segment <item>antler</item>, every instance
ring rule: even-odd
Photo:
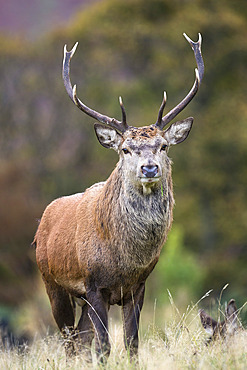
[[[81,100],[77,97],[76,90],[76,85],[72,88],[69,74],[70,72],[70,61],[74,54],[76,50],[78,43],[78,41],[71,50],[72,51],[67,51],[66,44],[64,47],[64,51],[63,68],[62,72],[64,84],[67,92],[69,96],[76,106],[85,113],[98,121],[108,125],[116,129],[121,132],[123,132],[127,130],[129,126],[127,125],[125,110],[120,96],[119,100],[122,113],[122,121],[118,121],[116,118],[111,118],[96,111],[90,108],[80,101]]]
[[[164,92],[164,97],[158,114],[158,118],[155,124],[155,126],[160,128],[161,130],[174,118],[186,107],[193,98],[197,92],[202,80],[204,72],[204,64],[202,56],[201,49],[202,38],[199,32],[199,38],[197,42],[193,42],[185,33],[183,35],[190,44],[194,52],[195,57],[198,69],[195,69],[195,81],[193,86],[185,98],[175,107],[162,118],[162,116],[166,101],[166,95]]]

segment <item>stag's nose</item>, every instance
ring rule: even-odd
[[[147,165],[145,166],[141,166],[141,170],[144,176],[148,178],[152,178],[156,176],[158,172],[158,165]]]

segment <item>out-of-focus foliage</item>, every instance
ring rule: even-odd
[[[55,197],[83,190],[92,183],[106,179],[113,168],[117,158],[115,154],[101,147],[94,136],[92,120],[73,106],[64,89],[61,74],[62,50],[65,43],[71,48],[75,42],[79,40],[79,45],[71,64],[71,83],[77,83],[78,96],[89,106],[112,117],[120,118],[120,110],[117,99],[121,94],[125,104],[129,124],[140,125],[155,123],[164,88],[168,93],[168,110],[186,95],[193,82],[195,62],[190,46],[182,36],[183,31],[196,41],[198,32],[204,37],[202,47],[205,63],[205,76],[198,95],[179,117],[179,120],[191,115],[195,117],[194,127],[186,142],[171,149],[170,154],[174,162],[173,178],[176,203],[174,221],[179,230],[184,230],[182,243],[168,242],[157,268],[157,292],[165,285],[179,286],[179,275],[185,272],[187,284],[195,287],[196,293],[202,295],[212,287],[218,291],[226,282],[230,283],[231,295],[243,301],[246,295],[247,229],[246,185],[247,181],[247,108],[246,104],[247,88],[246,72],[247,60],[247,6],[245,1],[161,0],[107,0],[93,6],[85,12],[78,13],[74,21],[36,44],[30,45],[1,37],[0,80],[1,108],[0,127],[0,185],[1,189],[0,224],[0,300],[9,303],[16,303],[32,293],[31,277],[36,269],[33,262],[34,253],[29,247],[43,208]],[[187,274],[191,265],[191,281]],[[201,265],[203,275],[197,273]],[[169,284],[162,283],[169,277]]]
[[[187,300],[187,303],[201,294],[201,289],[205,276],[205,270],[198,262],[195,253],[185,248],[184,243],[184,233],[181,227],[174,225],[168,237],[168,239],[161,253],[160,259],[153,273],[153,276],[148,285],[150,291],[149,296],[152,296],[152,300],[154,301],[156,297],[159,297],[159,304],[169,301],[168,289],[179,305],[179,300],[183,305]]]

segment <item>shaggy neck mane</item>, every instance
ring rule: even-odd
[[[164,242],[172,222],[172,211],[174,203],[173,197],[172,186],[171,171],[170,166],[168,174],[162,181],[162,187],[161,183],[153,188],[150,194],[146,195],[142,193],[142,186],[139,188],[135,187],[128,182],[124,182],[120,164],[119,163],[102,188],[98,199],[96,213],[97,223],[102,232],[103,239],[106,239],[123,251],[123,253],[128,253],[133,258],[137,259],[142,265],[147,263],[159,253]]]

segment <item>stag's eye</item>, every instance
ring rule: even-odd
[[[167,149],[167,145],[165,144],[164,143],[161,147],[161,151],[165,151]]]
[[[122,149],[122,150],[124,154],[130,154],[129,150],[125,148]]]

